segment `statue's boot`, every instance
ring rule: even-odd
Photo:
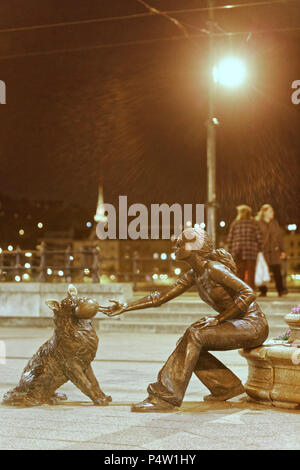
[[[242,384],[241,384],[228,391],[227,393],[218,395],[211,394],[204,396],[203,400],[212,402],[213,401],[225,401],[229,399],[233,398],[242,394],[246,391],[245,390]]]
[[[170,412],[176,410],[177,407],[163,400],[153,396],[150,396],[141,402],[132,406],[131,409],[132,412]]]

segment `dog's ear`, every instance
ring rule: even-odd
[[[77,290],[77,288],[72,284],[70,284],[68,288],[68,296],[72,297],[76,297],[78,293]]]
[[[55,300],[48,300],[45,302],[48,307],[54,312],[58,311],[60,306],[59,302]]]

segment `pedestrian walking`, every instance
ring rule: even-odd
[[[273,274],[277,291],[279,296],[283,295],[287,292],[283,285],[283,281],[281,271],[281,260],[286,258],[283,241],[282,230],[278,222],[275,218],[274,208],[268,204],[264,204],[261,208],[256,217],[262,234],[263,244],[263,253],[270,270]],[[263,284],[260,288],[261,296],[267,296],[267,286]]]
[[[237,266],[237,273],[238,277],[249,284],[254,290],[255,286],[255,271],[257,255],[263,249],[262,240],[262,235],[257,221],[252,216],[252,209],[247,205],[239,205],[237,208],[237,216],[231,225],[230,228],[227,240],[229,252],[232,254]]]

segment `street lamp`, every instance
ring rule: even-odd
[[[218,64],[213,67],[213,78],[215,83],[231,88],[241,85],[245,81],[246,75],[246,68],[244,62],[240,59],[236,57],[228,57],[221,60]]]
[[[210,67],[212,71],[212,78],[209,84],[209,107],[207,127],[207,190],[208,202],[207,207],[208,231],[215,246],[216,242],[216,159],[216,127],[219,123],[215,113],[215,107],[217,86],[222,85],[231,88],[237,87],[243,83],[246,77],[246,68],[244,62],[240,59],[236,57],[227,57],[222,59],[218,64],[214,64],[214,52],[213,35],[211,32],[210,41]]]

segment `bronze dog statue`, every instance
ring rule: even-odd
[[[68,399],[65,395],[56,393],[57,389],[70,380],[78,388],[93,401],[94,405],[103,406],[110,404],[111,397],[104,394],[100,387],[92,369],[91,364],[95,357],[99,341],[90,319],[94,317],[100,309],[97,301],[84,297],[78,297],[76,287],[69,285],[67,297],[60,303],[54,300],[46,301],[47,306],[52,309],[54,315],[55,329],[52,338],[45,342],[28,363],[23,372],[18,386],[5,394],[2,402],[7,405],[18,406],[35,406],[43,404],[56,404],[61,400]]]

